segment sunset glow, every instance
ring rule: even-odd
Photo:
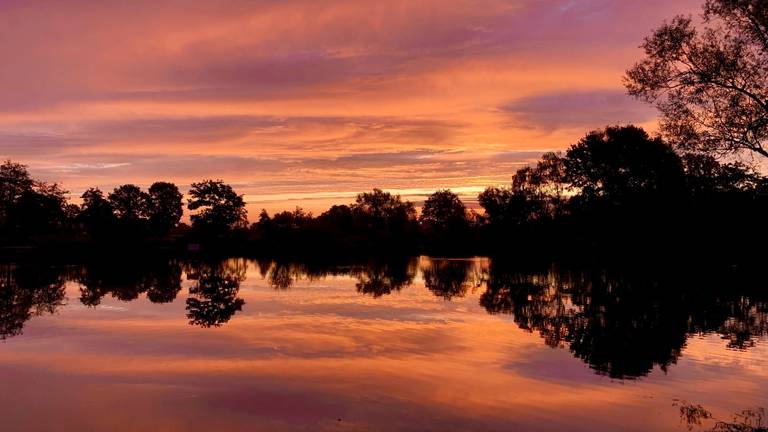
[[[472,198],[487,185],[506,184],[516,169],[538,158],[543,151],[563,149],[589,130],[615,123],[634,123],[654,129],[655,109],[626,97],[621,75],[639,56],[638,46],[653,27],[676,13],[694,13],[700,1],[547,0],[421,1],[183,1],[177,0],[32,2],[11,0],[0,2],[0,52],[5,60],[0,75],[0,156],[27,164],[37,178],[61,182],[76,196],[92,185],[107,190],[126,182],[146,187],[156,180],[171,180],[185,190],[191,181],[220,177],[246,196],[251,219],[262,206],[272,211],[299,206],[318,212],[332,203],[349,203],[357,192],[377,187],[398,192],[417,202],[435,188],[450,188]]]

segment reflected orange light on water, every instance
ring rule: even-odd
[[[465,294],[446,301],[426,289],[421,271],[411,284],[377,299],[358,292],[359,279],[349,276],[309,277],[295,270],[293,284],[287,291],[273,288],[257,263],[237,260],[228,267],[247,271],[238,296],[246,301],[242,311],[220,328],[201,328],[188,325],[183,295],[195,281],[186,280],[179,298],[167,305],[152,304],[142,298],[128,303],[106,298],[94,309],[79,305],[80,285],[71,282],[67,288],[68,306],[55,315],[33,318],[20,336],[7,340],[0,351],[0,366],[5,388],[0,397],[5,424],[40,426],[47,421],[8,408],[37,406],[39,411],[61,419],[61,431],[108,424],[120,429],[248,430],[255,427],[273,430],[358,430],[363,429],[438,430],[675,430],[681,426],[671,402],[678,397],[716,406],[718,413],[739,410],[768,384],[765,365],[766,347],[760,344],[743,357],[739,351],[723,350],[723,341],[714,335],[690,338],[678,363],[664,372],[656,368],[648,377],[624,382],[600,376],[566,350],[546,347],[538,334],[521,329],[508,315],[488,315],[478,303],[485,288],[468,281]],[[470,274],[483,275],[488,261],[475,260],[468,269]],[[417,264],[422,270],[431,263],[424,258]]]

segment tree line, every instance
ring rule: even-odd
[[[544,154],[538,162],[516,171],[509,186],[489,187],[477,197],[482,211],[468,210],[458,195],[449,190],[439,190],[427,197],[418,213],[415,204],[378,188],[358,195],[353,203],[335,206],[316,216],[299,208],[270,215],[264,210],[249,227],[243,197],[219,179],[191,184],[186,205],[191,214],[191,228],[180,222],[185,202],[176,184],[157,182],[145,192],[135,185],[122,185],[107,194],[96,188],[83,193],[81,206],[68,203],[62,186],[32,180],[25,166],[9,161],[0,166],[0,227],[3,244],[22,244],[65,239],[118,244],[139,239],[176,240],[177,244],[224,244],[247,251],[268,250],[277,253],[348,251],[396,251],[447,254],[495,253],[528,254],[568,251],[575,254],[599,251],[612,256],[614,250],[685,252],[695,251],[755,259],[750,252],[764,236],[761,224],[768,208],[768,183],[757,168],[768,154],[764,144],[768,139],[768,10],[762,0],[706,0],[698,28],[691,17],[679,16],[657,28],[643,43],[644,58],[628,70],[624,78],[628,94],[656,105],[661,113],[660,136],[651,136],[636,125],[611,126],[588,133],[564,152]]]
[[[353,203],[335,206],[316,216],[299,208],[272,215],[263,210],[249,227],[243,196],[221,180],[205,180],[191,185],[185,207],[190,211],[191,227],[180,223],[185,203],[178,186],[167,182],[155,182],[145,191],[133,184],[121,185],[107,194],[94,187],[82,193],[82,205],[69,204],[62,186],[33,180],[25,166],[9,161],[0,165],[0,222],[6,243],[67,238],[85,241],[153,239],[172,239],[183,243],[224,241],[267,252],[328,251],[375,249],[454,254],[542,250],[575,244],[579,247],[633,245],[647,246],[651,243],[695,242],[697,236],[722,246],[739,226],[759,228],[753,221],[763,220],[768,213],[768,180],[757,171],[740,162],[720,162],[715,156],[701,153],[682,153],[636,126],[611,126],[589,133],[563,153],[545,153],[537,163],[517,170],[508,186],[486,188],[477,198],[481,211],[469,210],[457,194],[445,188],[426,197],[419,213],[414,203],[378,188],[358,195]]]
[[[0,228],[6,243],[21,242],[39,239],[50,240],[63,237],[93,240],[112,240],[118,238],[161,238],[184,225],[180,223],[184,208],[183,196],[177,185],[169,182],[155,182],[145,191],[135,184],[120,185],[107,194],[98,188],[90,188],[81,195],[82,204],[76,205],[69,202],[67,198],[68,192],[56,183],[47,183],[33,179],[25,165],[6,160],[0,167]],[[218,180],[206,180],[192,185],[188,193],[187,209],[196,212],[190,216],[195,229],[220,234],[247,224],[245,203],[241,195],[236,194],[232,187]]]

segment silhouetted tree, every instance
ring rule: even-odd
[[[425,201],[419,219],[422,224],[432,230],[443,233],[449,231],[460,231],[465,229],[468,225],[467,212],[466,207],[457,195],[449,190],[438,190],[430,195]]]
[[[271,226],[272,229],[285,230],[297,230],[302,228],[311,223],[313,218],[311,213],[307,213],[301,207],[297,207],[292,211],[284,211],[276,213],[270,220]]]
[[[565,193],[570,187],[567,177],[565,160],[560,154],[549,152],[544,154],[535,166],[524,167],[515,172],[512,181],[512,193],[519,197],[522,214],[521,219],[532,221],[551,219],[565,214]]]
[[[199,183],[193,183],[189,195],[188,209],[194,211],[202,210],[190,216],[194,227],[212,231],[218,233],[224,232],[229,229],[247,224],[247,217],[244,198],[235,192],[230,185],[225,184],[219,180],[206,180]]]
[[[428,196],[424,203],[419,218],[422,237],[425,242],[425,253],[440,253],[446,255],[471,253],[471,239],[469,215],[465,206],[458,196],[449,190],[439,190]]]
[[[116,220],[111,203],[105,198],[102,191],[97,188],[92,188],[85,191],[81,197],[83,201],[78,219],[84,226],[87,233],[94,237],[101,237],[108,233],[114,228]]]
[[[353,212],[351,207],[347,205],[334,205],[315,219],[314,225],[317,242],[329,248],[340,251],[348,251],[353,249],[355,245],[362,238],[366,238],[367,232],[366,225],[366,221],[358,220]]]
[[[510,188],[498,187],[487,187],[478,197],[478,201],[480,205],[484,210],[489,222],[493,224],[501,224],[512,218],[511,211],[512,204],[514,197]]]
[[[516,191],[512,188],[504,187],[489,187],[478,196],[479,205],[484,208],[486,217],[492,225],[501,226],[511,226],[518,225],[537,220],[541,218],[543,214],[543,203],[532,196],[520,191]]]
[[[33,188],[22,193],[8,211],[7,225],[15,230],[16,235],[30,236],[30,235],[55,233],[65,228],[70,220],[70,211],[66,198],[67,191],[63,190],[58,184],[36,183]]]
[[[679,407],[681,422],[685,423],[690,431],[695,427],[700,427],[706,424],[712,424],[712,428],[707,428],[704,432],[768,432],[768,425],[764,425],[765,413],[764,407],[757,407],[744,409],[732,415],[730,420],[721,420],[716,417],[701,405],[675,399],[673,406]]]
[[[565,179],[587,199],[604,198],[613,202],[625,200],[629,197],[669,195],[681,194],[684,190],[684,173],[680,157],[659,138],[650,138],[643,129],[634,126],[610,127],[590,133],[567,151],[564,161],[565,167]]]
[[[148,216],[150,199],[149,195],[141,190],[137,185],[127,184],[115,188],[113,192],[109,194],[108,199],[117,218],[123,222],[135,222],[141,220],[145,220]]]
[[[373,191],[362,193],[357,195],[356,200],[351,209],[355,216],[367,222],[368,227],[374,229],[397,228],[401,228],[406,224],[415,220],[416,216],[416,210],[412,203],[408,201],[403,201],[399,195],[393,195],[380,189],[373,189]]]
[[[253,228],[263,231],[269,231],[272,226],[272,221],[270,216],[266,209],[261,209],[258,220],[254,224]]]
[[[565,191],[571,185],[567,185],[565,160],[559,155],[554,153],[545,153],[540,161],[534,166],[523,167],[514,174],[511,187],[489,187],[478,196],[478,202],[483,208],[490,223],[498,226],[507,225],[517,225],[525,223],[550,219],[564,214],[566,199],[564,195]]]
[[[354,226],[354,215],[351,207],[347,205],[333,205],[332,207],[320,215],[319,218],[320,222],[328,226],[336,227],[343,232],[350,232]]]
[[[149,195],[149,201],[148,210],[149,222],[154,232],[161,234],[166,233],[177,226],[183,214],[183,210],[182,195],[175,184],[166,182],[155,182],[150,187],[148,191]]]
[[[24,193],[31,192],[34,184],[33,180],[29,174],[25,165],[24,165],[7,160],[0,165],[0,224],[4,224],[11,208],[21,197]]]
[[[656,104],[662,115],[661,130],[670,141],[685,151],[701,151],[718,155],[738,155],[745,151],[768,157],[768,150],[764,146],[768,133],[768,68],[765,63],[768,56],[768,9],[764,0],[706,0],[703,10],[704,28],[698,30],[690,17],[678,16],[658,28],[643,44],[646,57],[627,72],[625,82],[630,94]]]
[[[765,181],[757,172],[741,163],[721,163],[714,157],[710,155],[690,153],[683,156],[688,191],[695,197],[705,197],[710,198],[714,195],[721,194],[729,194],[745,192],[750,193],[756,193],[762,187]]]

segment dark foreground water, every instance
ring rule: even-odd
[[[768,282],[735,270],[719,272],[663,271],[641,268],[619,271],[548,266],[529,267],[485,259],[457,260],[418,259],[345,266],[294,264],[236,259],[214,262],[105,259],[80,265],[54,266],[39,264],[0,265],[0,430],[42,431],[329,430],[625,431],[706,430],[717,426],[713,418],[689,425],[680,415],[680,406],[700,405],[718,420],[758,424],[761,407],[768,407]]]

